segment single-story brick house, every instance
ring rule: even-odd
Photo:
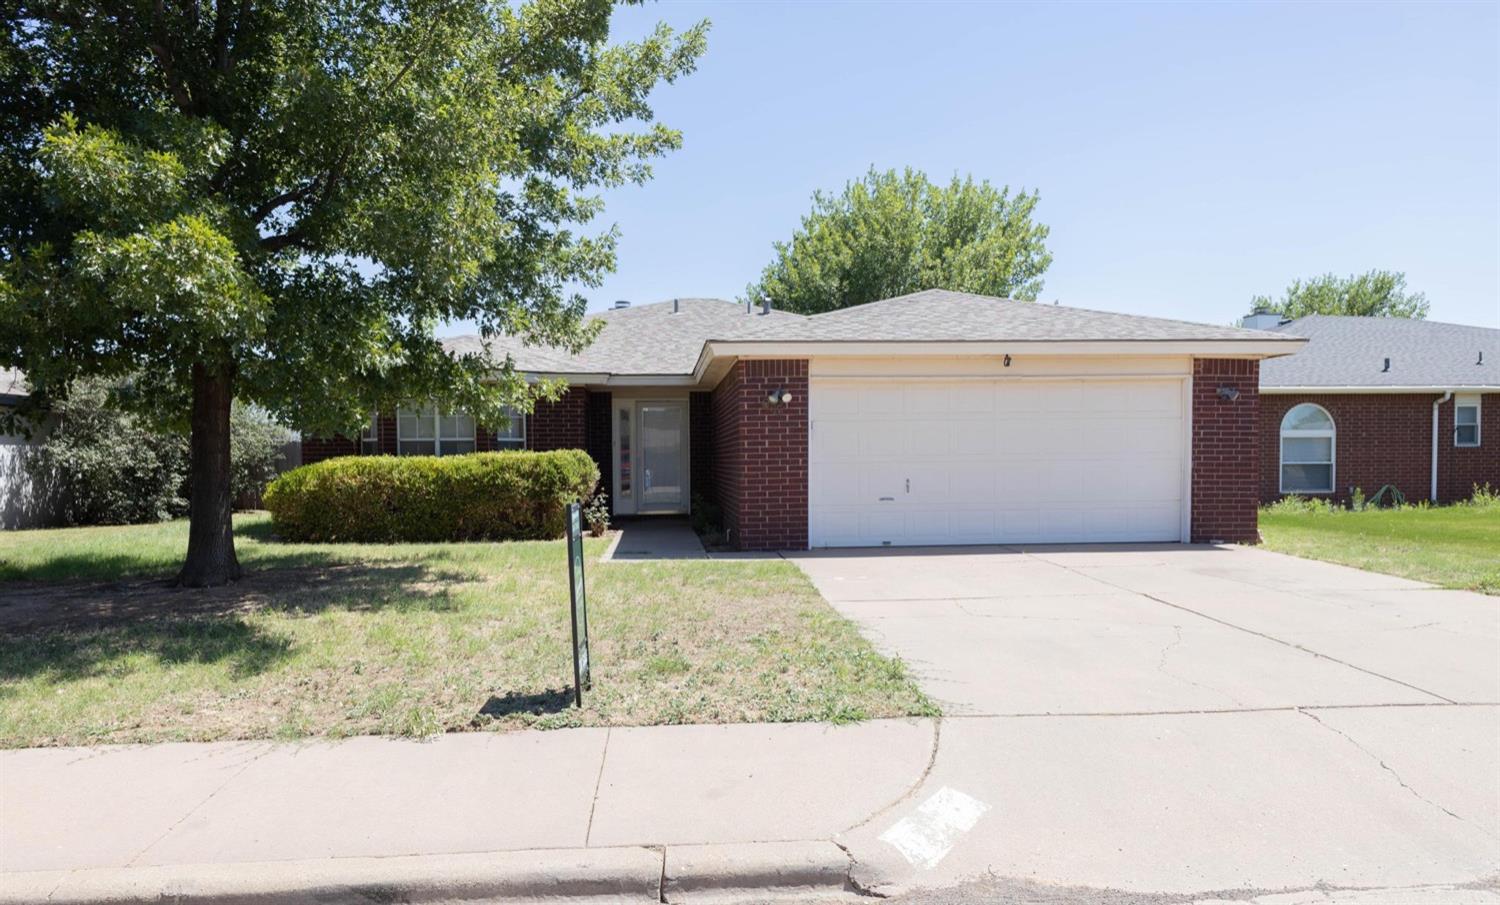
[[[304,462],[344,454],[458,453],[499,448],[583,448],[600,463],[616,514],[685,513],[696,497],[718,505],[730,543],[744,549],[987,543],[1255,540],[1259,471],[1258,393],[1260,361],[1294,352],[1307,342],[1298,336],[931,290],[809,317],[719,300],[688,298],[606,311],[598,339],[578,356],[523,345],[510,338],[455,337],[446,341],[452,352],[509,356],[523,372],[566,380],[569,392],[498,433],[427,409],[377,415],[362,439],[303,439]]]
[[[1426,499],[1444,503],[1469,498],[1475,485],[1500,486],[1500,429],[1485,431],[1485,413],[1500,417],[1500,330],[1411,319],[1314,315],[1283,322],[1276,315],[1257,313],[1244,319],[1243,324],[1309,340],[1295,356],[1265,361],[1260,376],[1261,500],[1267,503],[1289,493],[1346,501],[1356,487],[1370,497],[1387,484],[1395,486],[1410,501]]]

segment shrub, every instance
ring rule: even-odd
[[[416,542],[540,539],[560,537],[566,532],[566,504],[586,499],[599,480],[599,469],[587,454],[577,449],[548,452],[495,452],[446,457],[341,457],[294,469],[273,480],[264,495],[279,535],[297,541]]]
[[[77,381],[53,407],[55,422],[43,443],[28,452],[25,467],[32,484],[46,501],[42,507],[64,525],[130,524],[159,521],[181,516],[187,511],[188,442],[185,436],[152,430],[140,417],[117,410],[109,399],[110,383],[96,378]]]
[[[230,470],[231,494],[237,505],[256,505],[270,482],[281,470],[285,459],[285,445],[297,435],[273,420],[260,408],[235,402],[231,411],[231,465]]]
[[[139,416],[119,410],[110,400],[111,383],[100,378],[78,379],[53,407],[51,427],[43,442],[27,451],[23,466],[40,499],[37,507],[65,525],[133,524],[167,520],[185,515],[188,507],[189,443],[185,434],[160,429]],[[231,417],[231,491],[234,498],[255,501],[281,466],[284,445],[292,434],[258,409],[235,403]]]

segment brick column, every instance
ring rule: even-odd
[[[714,439],[711,475],[732,544],[743,550],[806,549],[808,541],[808,362],[804,359],[738,361],[714,391],[711,404]],[[767,399],[775,389],[793,394],[791,403],[773,404]]]
[[[1258,454],[1259,362],[1228,359],[1195,359],[1192,394],[1192,487],[1191,540],[1196,543],[1215,541],[1255,543],[1259,540],[1257,525],[1259,458]],[[1233,395],[1233,399],[1223,398],[1221,387]]]

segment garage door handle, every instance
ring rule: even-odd
[[[894,497],[880,497],[878,501],[894,501]]]

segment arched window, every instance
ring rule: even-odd
[[[1333,420],[1326,410],[1316,404],[1304,403],[1295,406],[1286,413],[1280,426],[1280,492],[1285,493],[1332,493],[1334,486],[1335,428]]]

